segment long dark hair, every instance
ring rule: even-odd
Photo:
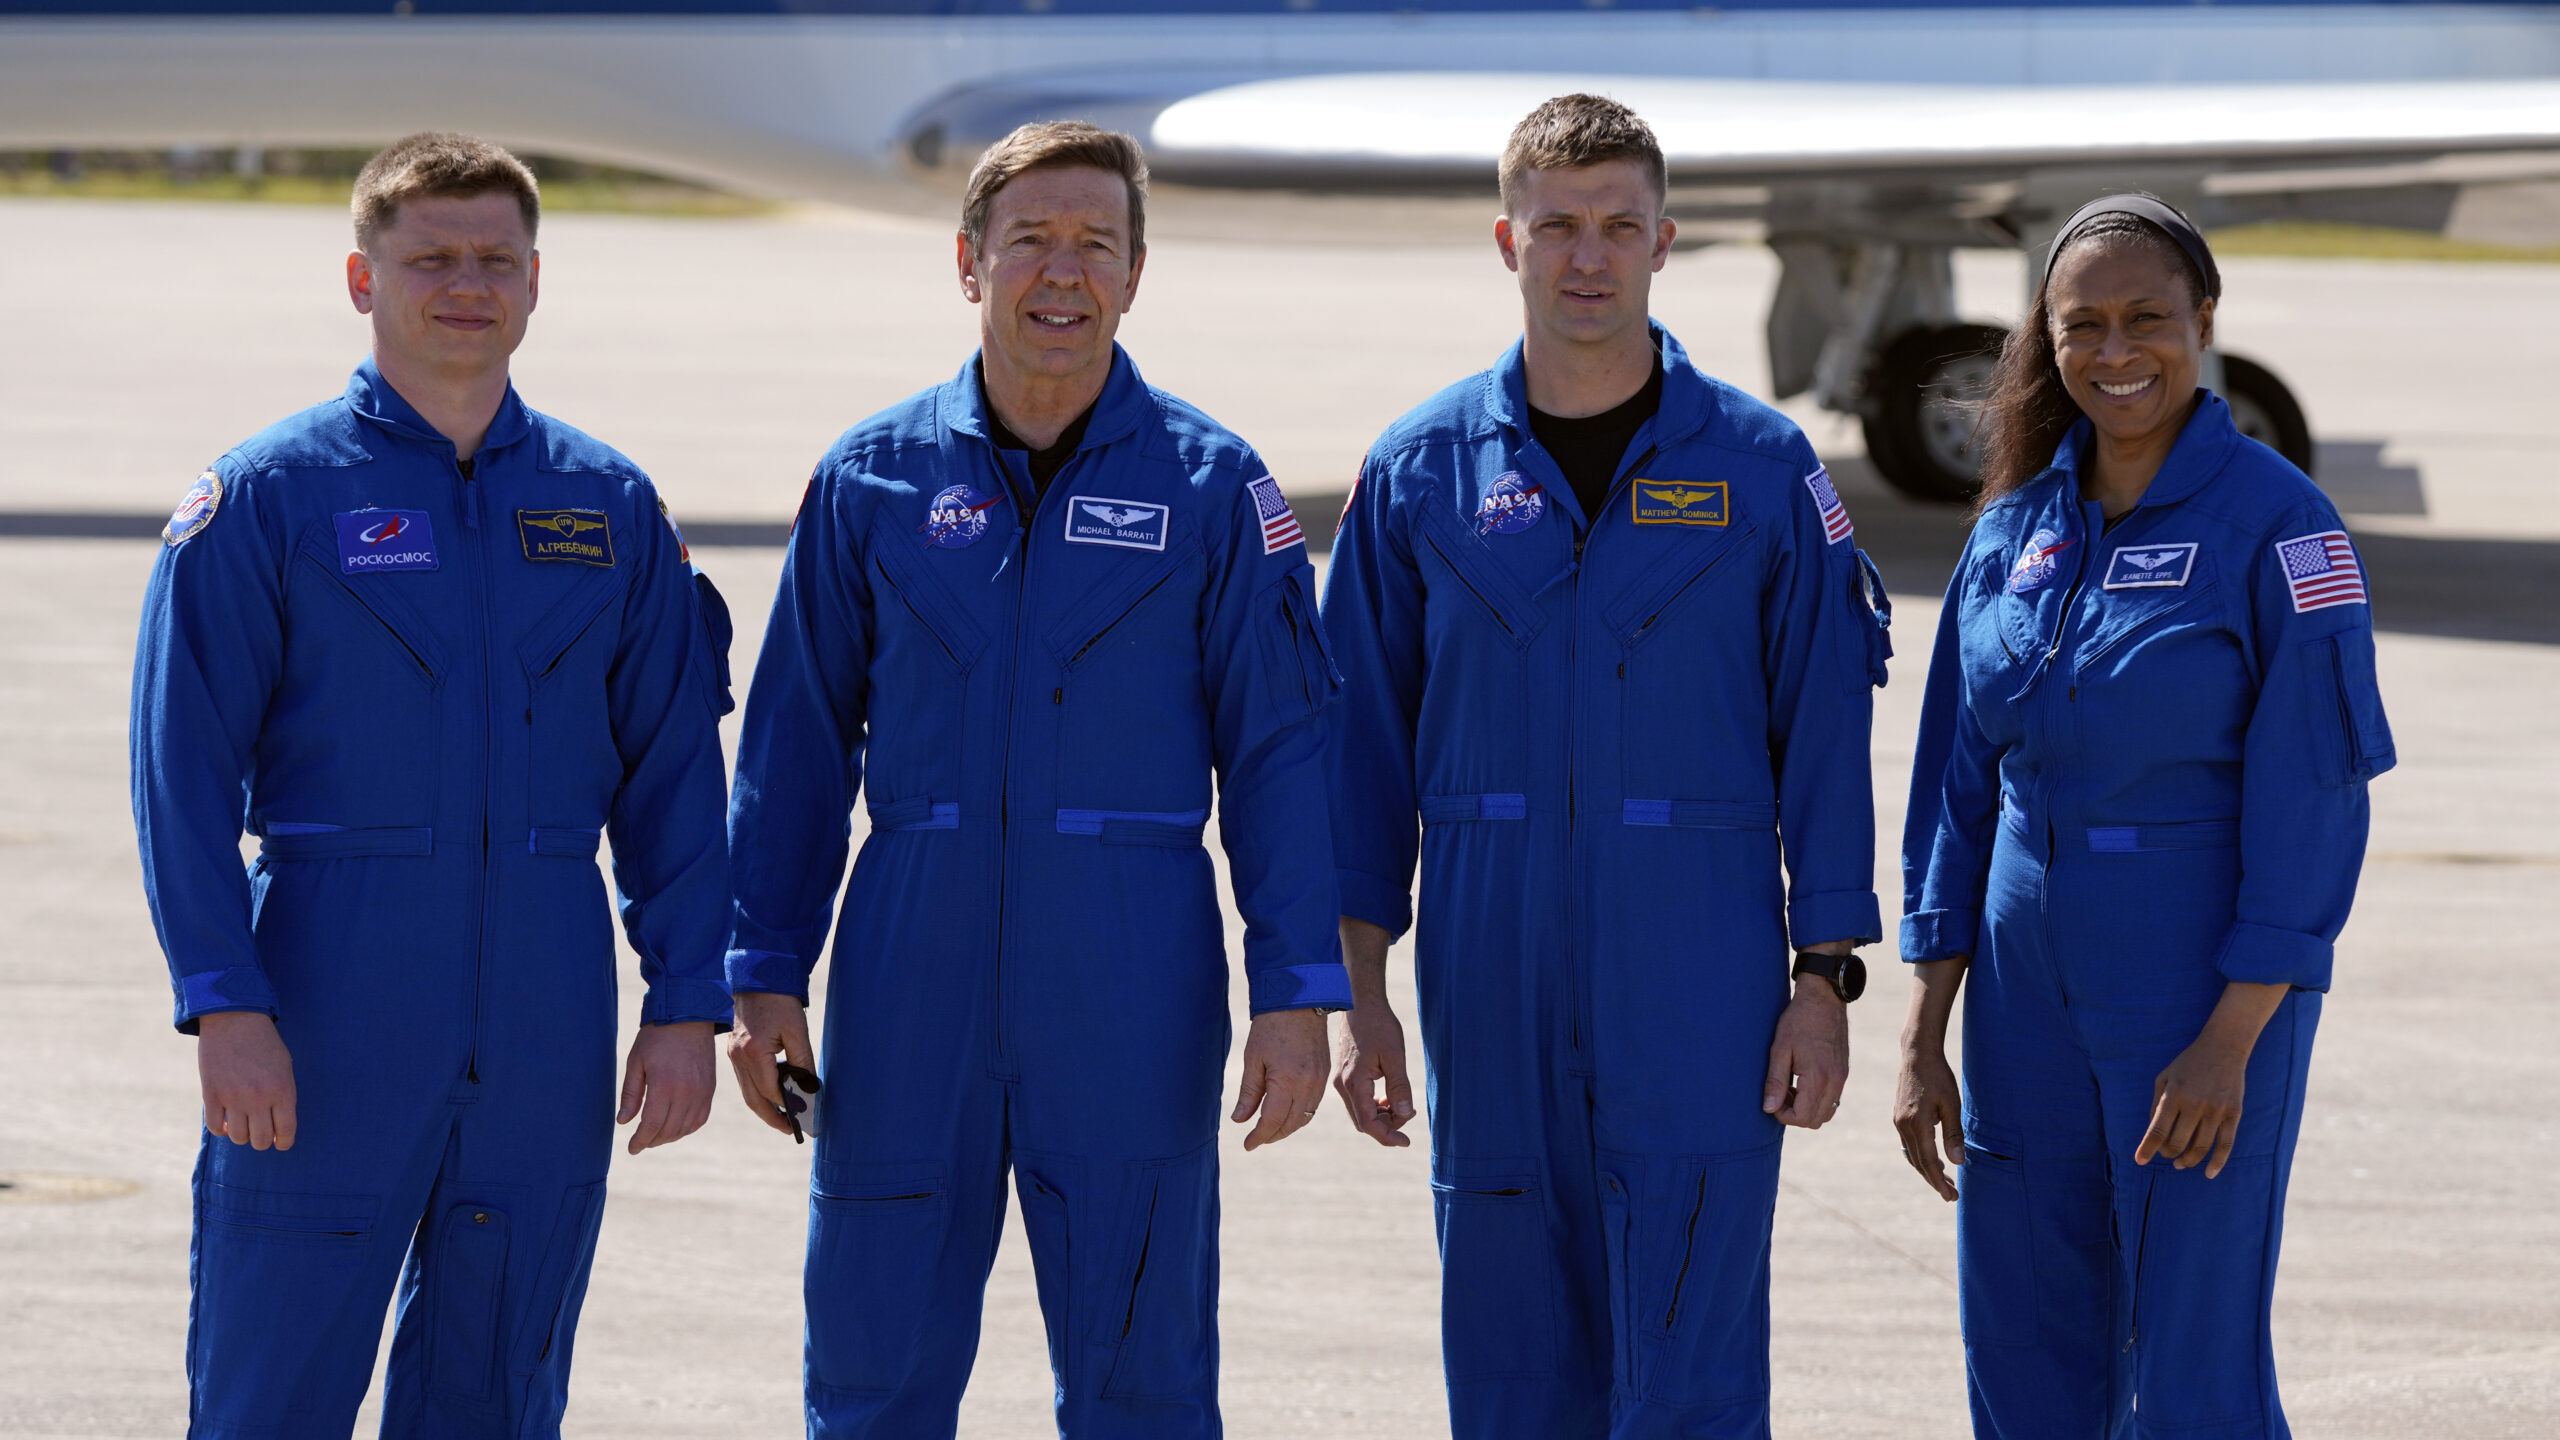
[[[2056,361],[2048,296],[2041,288],[2025,318],[2011,331],[2001,349],[1990,388],[1979,403],[1976,436],[1982,458],[1982,484],[1974,507],[1977,515],[2039,474],[2049,463],[2062,437],[2083,414],[2064,386]],[[2200,306],[2208,290],[2204,275],[2186,251],[2154,222],[2125,212],[2097,215],[2066,238],[2069,250],[2100,240],[2141,245],[2159,255],[2188,285],[2191,303]]]

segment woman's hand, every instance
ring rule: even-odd
[[[2180,1171],[2202,1163],[2208,1179],[2218,1177],[2238,1137],[2243,1108],[2246,1068],[2257,1037],[2290,988],[2281,984],[2256,984],[2230,981],[2200,1036],[2155,1079],[2155,1106],[2151,1124],[2136,1148],[2133,1159],[2139,1166],[2165,1154]]]
[[[1904,1036],[1892,1118],[1907,1162],[1942,1199],[1954,1202],[1959,1192],[1944,1166],[1963,1163],[1964,1140],[1960,1086],[1944,1052],[1945,1034],[1969,956],[1915,965],[1915,982]],[[1939,1148],[1944,1137],[1944,1159]]]

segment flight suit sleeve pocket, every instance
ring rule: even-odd
[[[1543,1192],[1533,1173],[1504,1176],[1471,1176],[1433,1180],[1435,1219],[1443,1266],[1442,1323],[1445,1373],[1450,1381],[1552,1374],[1556,1368],[1555,1279]]]
[[[1879,568],[1865,550],[1852,551],[1850,613],[1845,642],[1848,651],[1844,671],[1846,687],[1852,694],[1863,689],[1884,687],[1888,681],[1888,662],[1893,654],[1890,634],[1892,603]]]
[[[693,574],[694,597],[704,634],[710,694],[715,715],[726,716],[736,708],[732,688],[732,674],[729,654],[734,636],[734,625],[725,599],[708,575],[697,571]]]
[[[2396,763],[2396,751],[2378,691],[2373,641],[2370,631],[2360,627],[2310,641],[2314,651],[2313,678],[2315,714],[2324,710],[2336,717],[2329,728],[2332,756],[2324,781],[2335,787],[2362,783],[2391,769]]]
[[[877,1393],[899,1388],[914,1364],[944,1242],[948,1211],[948,1190],[938,1169],[821,1162],[813,1181],[808,1261],[804,1281],[807,1322],[807,1362],[812,1386],[842,1392]]]
[[[1259,605],[1265,642],[1265,664],[1269,673],[1262,688],[1269,697],[1275,723],[1288,726],[1308,718],[1335,702],[1340,684],[1307,579],[1313,571],[1302,566],[1266,590]]]
[[[2031,1346],[2037,1340],[2037,1305],[2032,1216],[2024,1166],[2015,1159],[1968,1146],[1962,1171],[1957,1221],[1960,1319],[1965,1341],[1969,1346]]]

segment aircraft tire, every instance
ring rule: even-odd
[[[2268,368],[2247,359],[2226,353],[2222,358],[2225,398],[2240,433],[2271,447],[2307,475],[2312,475],[2316,449],[2304,412],[2287,386]]]
[[[1874,413],[1861,419],[1870,459],[1886,482],[1913,499],[1943,503],[1968,502],[1979,488],[1979,461],[1972,444],[1976,418],[1965,405],[1986,390],[2007,331],[1999,327],[1967,323],[1915,329],[1904,333],[1885,348],[1870,374],[1869,393],[1874,399]]]

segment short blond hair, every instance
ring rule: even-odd
[[[964,194],[960,228],[973,253],[982,249],[995,195],[1014,178],[1035,170],[1080,167],[1097,169],[1121,178],[1127,190],[1131,253],[1143,252],[1148,169],[1142,148],[1135,137],[1080,121],[1049,121],[1023,125],[989,147],[971,173]]]
[[[1513,129],[1501,158],[1498,172],[1501,196],[1507,213],[1516,207],[1520,178],[1528,172],[1586,167],[1620,160],[1635,161],[1654,181],[1658,199],[1667,199],[1668,176],[1666,159],[1651,128],[1627,106],[1606,97],[1577,93],[1552,98],[1535,109]]]
[[[358,248],[369,251],[379,232],[395,223],[398,207],[407,201],[431,197],[465,199],[488,193],[506,193],[515,196],[529,238],[538,230],[540,207],[538,183],[530,167],[504,148],[469,135],[445,132],[423,132],[401,139],[372,157],[357,174],[350,200]]]

